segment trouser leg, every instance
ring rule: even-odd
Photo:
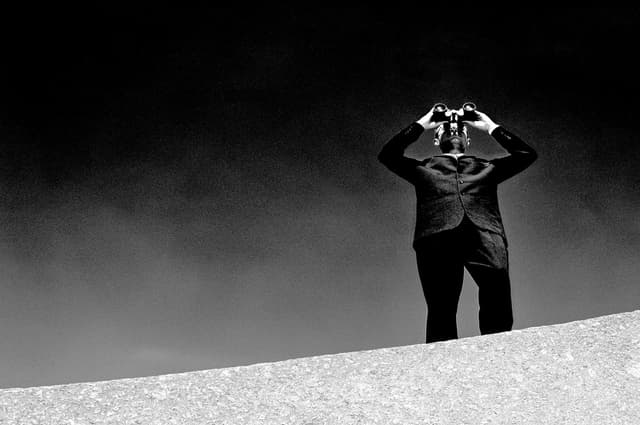
[[[453,339],[457,339],[457,327],[456,318],[458,303],[462,288],[464,268],[462,258],[455,253],[458,230],[454,229],[429,236],[416,250],[416,256],[420,280],[427,306],[426,343]]]
[[[469,228],[469,250],[466,257],[465,266],[478,286],[479,290],[479,320],[481,335],[507,331],[511,331],[513,324],[513,316],[506,241],[501,235],[476,228]]]

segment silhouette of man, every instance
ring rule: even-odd
[[[428,113],[393,137],[382,148],[378,158],[387,168],[412,184],[415,188],[417,212],[413,246],[416,257],[418,272],[428,309],[426,331],[426,343],[457,338],[456,314],[463,281],[463,273],[466,268],[479,288],[479,323],[481,335],[512,330],[513,319],[508,261],[507,242],[498,205],[497,185],[524,170],[536,160],[538,154],[521,139],[493,121],[484,113],[475,110],[474,121],[451,122],[447,120],[434,121],[434,107]],[[470,140],[465,122],[474,128],[488,133],[507,151],[509,155],[489,160],[467,155]],[[404,150],[418,139],[423,132],[435,128],[434,144],[440,147],[442,154],[421,160],[405,157]]]

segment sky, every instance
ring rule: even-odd
[[[377,154],[388,139],[426,113],[438,101],[456,108],[467,100],[536,149],[540,157],[530,168],[499,186],[500,205],[508,241],[515,329],[556,324],[639,309],[640,198],[637,37],[638,9],[426,9],[169,9],[63,8],[59,5],[45,9],[6,10],[1,32],[0,127],[0,388],[41,386],[156,375],[278,361],[293,358],[425,343],[426,307],[411,246],[415,216],[414,188],[378,163]],[[479,336],[477,287],[466,272],[458,313],[459,338]],[[491,158],[506,154],[490,136],[471,129],[473,155]],[[421,159],[438,153],[427,132],[405,152]]]

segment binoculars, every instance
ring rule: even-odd
[[[465,102],[460,110],[451,110],[443,103],[437,103],[434,107],[432,119],[433,122],[447,122],[474,121],[478,120],[478,116],[476,112],[476,105],[471,102]]]

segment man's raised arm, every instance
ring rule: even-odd
[[[530,166],[537,158],[537,154],[534,149],[517,136],[494,122],[484,113],[476,111],[479,121],[467,122],[472,126],[476,128],[488,132],[509,154],[509,155],[491,160],[490,162],[494,165],[495,169],[493,173],[498,183],[499,183],[521,172]]]
[[[408,146],[418,140],[421,134],[427,129],[435,128],[439,123],[432,122],[433,107],[429,112],[417,121],[411,124],[400,132],[393,136],[383,147],[378,156],[379,161],[396,174],[410,182],[413,181],[414,172],[420,164],[420,161],[405,156],[404,152]]]

